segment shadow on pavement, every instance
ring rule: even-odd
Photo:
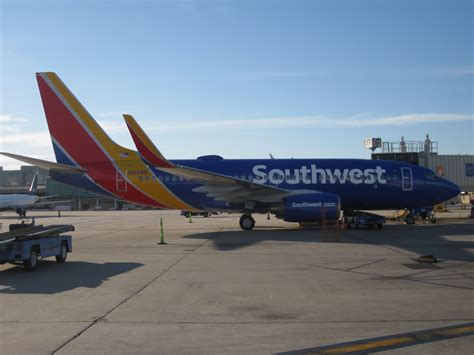
[[[461,223],[416,225],[412,226],[404,225],[386,225],[382,230],[374,229],[345,230],[340,232],[340,239],[338,243],[361,244],[368,244],[401,248],[422,255],[434,255],[438,258],[443,259],[467,261],[474,261],[474,224],[466,222]],[[264,241],[291,242],[322,243],[323,232],[321,228],[311,229],[301,229],[297,227],[293,229],[261,229],[257,227],[249,232],[239,230],[192,234],[185,236],[185,238],[198,239],[213,239],[215,248],[224,251],[237,249]]]
[[[128,272],[143,265],[139,263],[112,262],[103,264],[78,261],[68,261],[63,264],[59,264],[53,261],[47,260],[42,260],[34,272],[25,272],[22,266],[17,266],[0,272],[0,293],[13,294],[51,294],[58,293],[74,289],[80,287],[93,288],[97,287],[110,278],[117,275]]]

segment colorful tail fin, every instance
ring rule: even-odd
[[[120,154],[125,148],[121,147],[114,142],[103,130],[84,107],[71,92],[56,74],[51,72],[36,74],[43,105],[57,160],[60,163],[77,166],[87,165],[89,163],[105,162],[120,159]]]
[[[139,204],[161,208],[170,207],[170,208],[187,209],[192,208],[172,194],[161,182],[151,179],[153,175],[141,159],[137,152],[123,147],[115,143],[104,131],[55,73],[37,73],[37,79],[50,133],[52,139],[57,161],[63,164],[86,170],[84,174],[91,184],[126,201]]]

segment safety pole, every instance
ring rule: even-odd
[[[164,241],[164,235],[163,220],[161,216],[160,218],[160,242],[157,244],[162,245],[168,244]]]

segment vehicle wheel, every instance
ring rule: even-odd
[[[359,225],[357,222],[354,226],[355,229],[359,229]]]
[[[25,270],[29,271],[33,271],[36,269],[38,261],[38,251],[37,253],[36,249],[32,248],[30,252],[29,259],[25,260],[24,262],[24,266]]]
[[[378,223],[380,224],[377,224],[378,229],[382,229],[383,227],[383,223]]]
[[[205,218],[209,217],[209,212],[205,212],[201,215]]]
[[[64,263],[66,261],[67,255],[67,248],[66,244],[63,243],[61,246],[60,254],[55,256],[56,261],[59,263]]]
[[[251,215],[247,214],[243,214],[240,219],[239,224],[241,228],[242,229],[248,231],[252,230],[253,229],[255,225],[255,221]]]
[[[414,219],[413,215],[408,215],[405,217],[405,221],[407,225],[411,225],[415,224],[415,217]]]

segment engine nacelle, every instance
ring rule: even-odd
[[[338,195],[327,193],[317,193],[315,192],[289,196],[282,199],[281,216],[285,221],[292,222],[318,222],[323,220],[337,220],[340,215],[340,199]]]

